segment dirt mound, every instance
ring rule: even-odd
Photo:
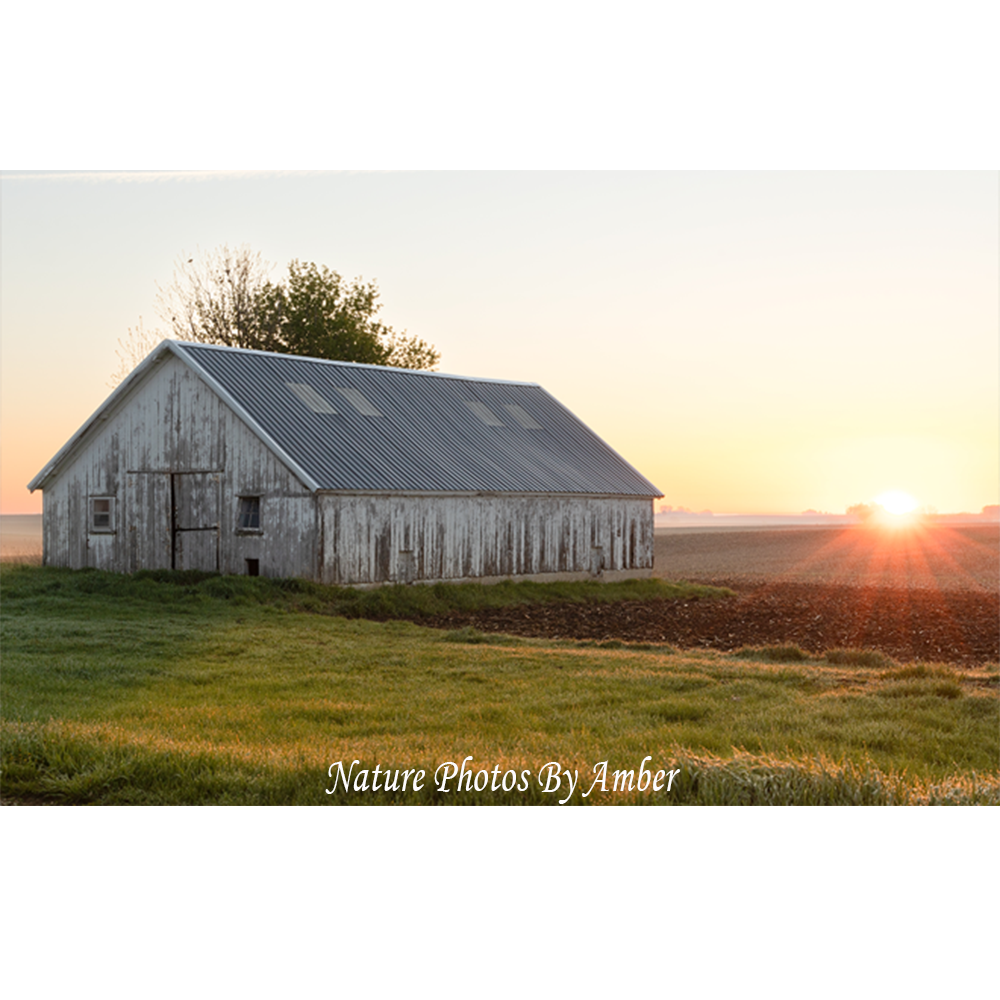
[[[794,644],[815,653],[834,648],[860,647],[877,649],[899,660],[946,661],[971,665],[1000,659],[1000,599],[997,594],[980,591],[909,589],[801,583],[773,583],[752,587],[739,580],[714,579],[698,581],[733,588],[738,596],[720,599],[522,606],[448,615],[423,624],[444,628],[473,627],[482,631],[537,637],[668,643],[684,648],[705,647],[727,651],[750,645]]]

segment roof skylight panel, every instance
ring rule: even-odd
[[[502,422],[495,416],[491,410],[482,403],[478,401],[466,400],[465,405],[485,424],[489,426],[500,427],[504,426]]]
[[[321,396],[313,387],[305,383],[284,382],[285,384],[298,399],[311,411],[318,414],[336,414],[337,412],[326,399]]]
[[[504,404],[504,408],[512,415],[522,428],[527,429],[542,429],[542,427],[530,414],[517,404]]]
[[[373,416],[377,417],[382,415],[366,398],[361,392],[353,387],[333,387],[343,398],[347,400],[358,413],[365,416]]]

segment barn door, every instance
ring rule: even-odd
[[[221,474],[216,472],[176,473],[171,475],[173,522],[173,569],[219,571],[219,525]]]
[[[128,472],[125,495],[125,510],[120,530],[124,532],[125,556],[128,571],[168,569],[172,566],[172,531],[170,490],[171,476],[164,473]]]

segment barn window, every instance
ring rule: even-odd
[[[260,496],[244,496],[239,498],[239,512],[237,524],[240,531],[261,531],[260,510]]]
[[[111,533],[115,531],[114,510],[115,499],[111,497],[90,497],[90,531],[97,533]]]

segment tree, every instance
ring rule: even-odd
[[[246,245],[233,250],[224,245],[215,250],[185,261],[183,257],[177,262],[172,283],[165,289],[157,285],[157,312],[177,339],[235,347],[269,350],[274,349],[261,325],[261,295],[269,285],[268,276],[273,267]]]
[[[171,285],[157,288],[157,311],[169,333],[143,330],[142,321],[119,346],[120,369],[111,384],[119,383],[164,335],[189,341],[415,369],[435,369],[441,356],[431,344],[385,325],[376,318],[381,307],[377,285],[359,278],[350,283],[326,266],[292,260],[285,280],[274,283],[268,277],[273,267],[245,245],[232,250],[227,245],[198,257],[178,260]]]
[[[272,349],[300,355],[416,369],[433,369],[439,361],[439,353],[424,341],[397,332],[375,318],[380,309],[377,285],[373,282],[364,283],[360,278],[349,284],[336,272],[324,266],[292,260],[285,283],[265,285],[260,296],[261,335],[278,346]]]
[[[166,335],[157,329],[148,330],[144,327],[141,315],[137,327],[128,329],[125,339],[119,337],[116,352],[119,362],[118,368],[112,375],[108,384],[113,388],[123,381]]]

